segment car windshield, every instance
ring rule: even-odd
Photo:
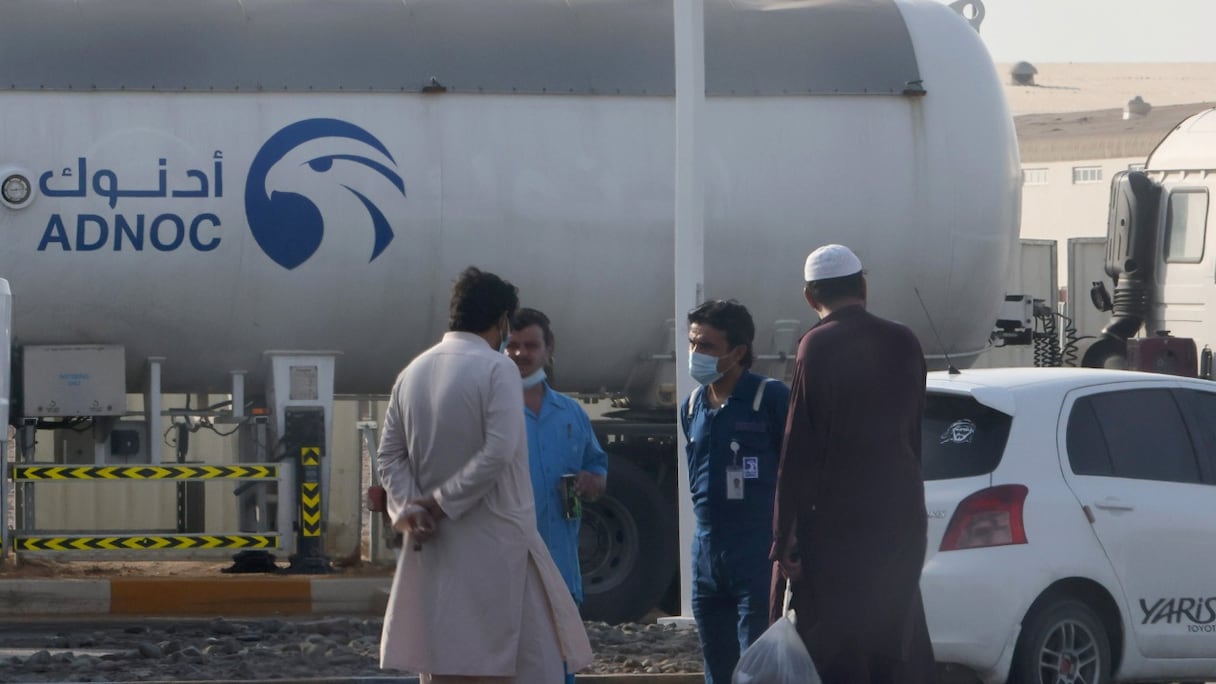
[[[991,473],[999,464],[1008,436],[1011,423],[1011,416],[981,404],[970,396],[929,392],[927,396],[922,435],[922,464],[923,476],[926,481],[968,477]]]

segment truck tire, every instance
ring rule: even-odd
[[[1033,609],[1025,619],[1015,652],[1009,684],[1055,684],[1059,682],[1085,682],[1089,684],[1107,684],[1113,681],[1111,669],[1111,649],[1106,627],[1094,610],[1080,600],[1066,598],[1046,603]]]
[[[584,505],[580,532],[579,553],[584,593],[582,612],[584,619],[614,623],[638,621],[657,605],[671,582],[678,567],[678,531],[675,506],[659,489],[652,477],[622,456],[610,453],[606,494],[596,502]]]

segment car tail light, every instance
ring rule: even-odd
[[[945,551],[1027,543],[1023,520],[1023,506],[1029,489],[1022,485],[1002,485],[978,491],[965,498],[959,505],[951,519],[941,542],[940,551]]]

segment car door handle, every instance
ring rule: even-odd
[[[1099,502],[1095,502],[1095,507],[1103,510],[1112,511],[1133,511],[1135,507],[1118,499],[1109,497]]]

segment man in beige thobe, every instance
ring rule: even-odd
[[[578,611],[537,530],[529,471],[520,374],[513,361],[499,352],[519,301],[513,284],[471,267],[462,273],[452,293],[450,330],[442,341],[416,358],[399,374],[391,396],[378,453],[378,474],[388,494],[388,510],[395,527],[405,535],[385,617],[381,642],[380,667],[420,672],[423,681],[438,684],[473,683],[562,684],[565,668],[572,672],[591,663],[591,650]]]

